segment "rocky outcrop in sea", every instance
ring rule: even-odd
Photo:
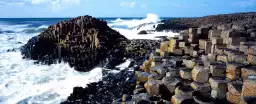
[[[21,48],[22,55],[26,58],[32,59],[44,64],[51,64],[56,63],[59,61],[63,61],[68,62],[70,66],[79,71],[88,71],[94,67],[98,65],[107,58],[115,62],[109,62],[110,66],[114,66],[122,62],[122,58],[125,54],[124,53],[125,49],[125,45],[128,40],[122,35],[108,27],[106,21],[99,20],[90,16],[81,16],[76,18],[68,20],[62,21],[54,25],[52,25],[46,30],[39,35],[29,40],[28,43]]]

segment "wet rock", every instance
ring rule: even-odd
[[[172,104],[193,104],[194,102],[194,101],[191,97],[179,95],[175,95],[171,97],[173,98],[171,100]]]
[[[138,80],[139,82],[143,82],[144,83],[148,81],[148,77],[150,74],[146,72],[142,72],[138,74]]]
[[[144,86],[146,89],[148,94],[152,96],[158,96],[160,93],[160,88],[163,84],[163,82],[162,81],[154,80],[150,80],[144,84]]]
[[[192,98],[193,91],[194,91],[192,87],[188,86],[180,86],[176,88],[175,91],[175,95],[179,95],[184,96],[191,98]]]
[[[105,104],[110,104],[114,102],[114,101],[121,102],[119,101],[123,99],[117,100],[122,97],[125,94],[132,95],[135,88],[134,84],[135,82],[136,81],[126,80],[133,77],[133,72],[129,71],[126,71],[129,69],[125,70],[124,70],[118,73],[103,73],[104,77],[103,75],[102,81],[92,83],[88,84],[86,88],[79,87],[75,87],[73,90],[73,93],[68,97],[66,101],[65,101],[60,104],[70,104],[77,103],[82,104],[80,103],[87,104],[94,104],[98,103]]]
[[[254,80],[245,80],[243,83],[242,92],[242,96],[245,97],[255,97],[256,95],[256,93],[254,89],[256,89],[256,81]]]
[[[240,78],[241,70],[241,68],[245,67],[249,64],[239,63],[228,63],[227,66],[226,73],[226,77],[232,80],[236,80]]]
[[[143,30],[138,33],[139,34],[148,34],[147,31]]]
[[[249,76],[256,76],[256,66],[249,66],[251,67],[246,67],[241,69],[241,76],[244,80],[245,79]]]
[[[175,89],[181,82],[181,80],[177,77],[164,77],[162,80],[164,84],[170,93],[174,93]]]
[[[241,82],[237,82],[233,83],[228,83],[228,91],[226,95],[227,99],[227,101],[230,101],[228,102],[236,104],[240,103],[241,99],[241,95],[243,83]]]
[[[215,78],[210,78],[209,81],[210,84],[212,89],[211,94],[211,95],[213,98],[224,99],[226,97],[227,87],[227,81],[217,77]]]
[[[192,70],[192,79],[195,81],[203,83],[207,82],[209,77],[209,70],[205,69],[201,66],[197,66],[193,68],[195,69]]]
[[[217,77],[225,77],[226,69],[226,64],[222,63],[218,63],[210,65],[210,71],[212,76]]]
[[[186,68],[180,68],[179,74],[181,78],[186,79],[191,79],[192,78],[191,73],[192,75],[191,70],[192,69]]]
[[[127,94],[124,94],[122,97],[122,102],[125,102],[130,100],[131,98],[131,96]]]
[[[109,66],[114,66],[119,64],[122,62],[124,55],[125,45],[128,41],[126,38],[114,30],[107,26],[107,22],[99,20],[90,16],[82,16],[64,21],[62,21],[54,25],[49,26],[46,30],[37,36],[34,37],[29,40],[28,43],[21,48],[21,52],[24,57],[27,58],[39,61],[46,64],[52,64],[57,61],[61,61],[62,60],[69,63],[70,66],[79,71],[90,71],[94,67],[98,65],[102,62],[107,58],[111,59]]]
[[[195,101],[196,102],[200,104],[214,104],[214,99],[210,96],[204,93],[203,93],[196,91],[193,93],[193,98]]]
[[[225,79],[217,77],[213,77],[209,79],[209,84],[210,82],[211,87],[213,90],[217,90],[223,92],[225,92],[226,94],[227,90],[226,92],[227,88],[227,81]]]
[[[211,91],[211,87],[209,83],[204,83],[196,82],[192,82],[191,85],[192,88],[196,91],[203,93],[207,93],[207,92]]]

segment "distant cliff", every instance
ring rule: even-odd
[[[174,18],[167,20],[162,20],[163,24],[159,24],[156,29],[158,31],[169,30],[178,31],[187,29],[190,27],[202,27],[200,26],[207,27],[205,26],[215,28],[229,29],[233,28],[234,29],[246,31],[251,32],[253,28],[254,30],[256,27],[256,12],[250,12],[246,13],[239,13],[227,14],[213,15],[195,18]]]

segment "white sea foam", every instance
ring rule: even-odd
[[[176,35],[178,35],[178,33],[168,32],[152,32],[148,34],[142,35],[138,34],[139,31],[137,30],[132,30],[117,28],[113,28],[121,34],[125,36],[126,38],[131,39],[149,39],[156,40],[160,39],[155,37],[160,36],[165,36],[172,37]]]
[[[172,37],[176,35],[178,35],[178,33],[170,32],[172,31],[166,32],[159,32],[153,31],[151,30],[155,30],[155,29],[159,23],[160,19],[156,14],[153,14],[149,13],[146,18],[140,20],[136,19],[132,20],[122,20],[119,18],[114,21],[110,21],[112,22],[108,24],[110,26],[115,30],[119,32],[127,38],[130,39],[160,39],[155,37],[159,36],[165,36]],[[141,30],[145,30],[149,32],[149,34],[144,35],[140,35],[138,34]],[[119,27],[123,27],[126,26],[130,28],[121,28]]]
[[[71,69],[67,63],[61,63],[48,66],[49,65],[38,65],[34,64],[32,60],[25,60],[21,58],[20,52],[7,52],[9,53],[0,54],[0,59],[5,59],[0,61],[0,103],[6,104],[25,103],[31,104],[34,103],[41,103],[54,104],[59,103],[64,100],[68,97],[71,92],[72,94],[73,87],[78,86],[85,87],[85,85],[89,83],[94,82],[101,80],[102,76],[102,68],[96,68],[89,72],[82,73],[75,71],[72,67]]]
[[[59,103],[64,100],[72,93],[73,87],[80,86],[85,88],[87,83],[96,82],[102,79],[102,68],[96,68],[88,72],[77,72],[66,63],[62,63],[50,65],[50,66],[46,65],[42,65],[34,64],[34,61],[22,59],[20,51],[16,49],[16,52],[7,52],[8,49],[18,48],[27,42],[30,38],[39,34],[40,33],[27,34],[20,32],[28,28],[27,25],[7,25],[6,26],[1,25],[0,28],[3,30],[11,30],[16,29],[14,33],[6,33],[0,34],[0,95],[0,104],[13,104],[17,103],[22,104],[35,104],[33,103],[42,104],[55,104]],[[44,28],[47,26],[41,26],[40,28]]]
[[[125,20],[123,20],[119,18],[114,21],[113,20],[111,24],[107,24],[111,27],[116,26],[126,26],[130,28],[133,28],[142,24],[149,23],[156,23],[160,21],[160,18],[155,14],[153,14],[149,13],[146,18],[142,19]]]

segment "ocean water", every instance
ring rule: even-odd
[[[98,67],[93,69],[89,72],[77,72],[66,63],[61,63],[50,65],[51,66],[46,65],[34,64],[33,60],[22,59],[21,53],[19,50],[20,47],[25,44],[30,38],[39,34],[46,29],[50,25],[57,23],[59,21],[69,19],[67,18],[1,18],[0,21],[0,104],[55,104],[59,103],[63,101],[72,93],[73,87],[77,86],[86,87],[86,84],[93,82],[96,82],[102,79],[102,68]],[[108,25],[112,28],[118,31],[129,39],[158,39],[154,36],[171,36],[176,35],[176,33],[168,32],[153,32],[147,35],[138,35],[137,33],[141,30],[153,30],[155,25],[157,25],[161,18],[154,14],[148,14],[147,16],[140,18],[99,18],[108,22]],[[123,69],[129,65],[129,61],[117,66]],[[139,29],[138,26],[141,26]],[[144,24],[143,26],[140,25]]]

